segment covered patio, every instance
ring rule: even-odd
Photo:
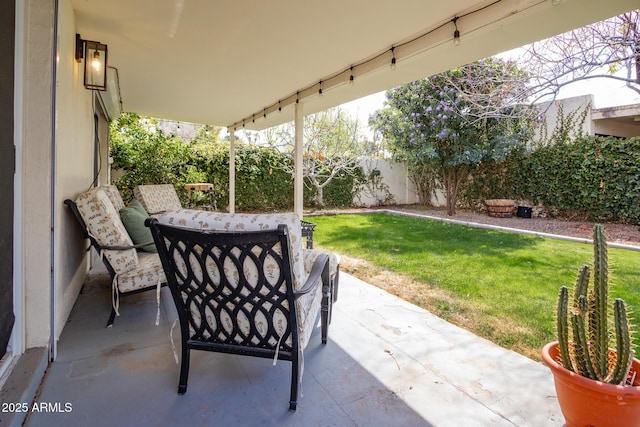
[[[319,328],[315,332],[304,355],[303,393],[295,413],[288,411],[289,362],[280,361],[274,367],[271,360],[204,352],[193,352],[189,389],[185,395],[177,395],[179,368],[174,359],[170,337],[171,326],[176,315],[168,288],[162,291],[160,326],[154,326],[156,312],[155,295],[149,292],[122,300],[121,313],[113,328],[103,328],[110,302],[110,280],[104,269],[96,268],[89,275],[60,339],[57,359],[50,367],[35,402],[58,402],[62,408],[71,403],[70,412],[31,412],[26,425],[44,427],[78,425],[107,426],[148,426],[192,424],[218,426],[463,426],[560,426],[564,422],[556,400],[552,376],[546,367],[514,352],[506,350],[436,317],[422,309],[346,274],[341,277],[340,292],[326,346],[321,346]],[[179,353],[179,328],[175,328],[174,338]]]
[[[110,184],[108,124],[124,111],[163,118],[229,127],[233,154],[235,130],[260,130],[292,120],[296,123],[296,163],[302,163],[302,119],[309,114],[637,8],[637,0],[456,0],[445,2],[366,0],[311,2],[295,0],[273,2],[182,0],[9,0],[0,13],[0,172],[3,203],[0,212],[0,396],[4,401],[72,404],[71,413],[31,413],[30,425],[157,425],[186,419],[207,424],[263,425],[269,421],[299,425],[541,425],[561,423],[549,374],[541,365],[453,327],[422,310],[345,275],[326,349],[314,342],[305,355],[304,396],[295,415],[286,412],[286,382],[279,378],[286,365],[219,355],[194,355],[191,388],[186,396],[176,395],[177,368],[173,360],[169,335],[172,319],[169,298],[164,290],[162,325],[155,328],[155,295],[141,295],[122,303],[138,305],[122,314],[113,329],[105,329],[102,311],[110,308],[108,282],[86,251],[86,240],[63,202],[94,186]],[[78,57],[84,40],[108,45],[107,91],[87,90],[83,81],[86,58]],[[296,171],[295,212],[302,214],[302,170]],[[19,425],[19,414],[0,413],[0,425]],[[33,378],[23,390],[19,384],[26,372]],[[48,366],[48,376],[35,394]]]

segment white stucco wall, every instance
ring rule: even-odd
[[[16,55],[16,61],[20,62],[24,72],[19,91],[23,97],[17,104],[22,120],[20,133],[21,137],[16,143],[21,145],[22,153],[21,163],[19,168],[21,188],[16,196],[16,203],[22,213],[21,227],[16,238],[22,240],[21,264],[22,290],[23,288],[22,314],[24,322],[24,343],[26,348],[46,346],[49,341],[50,331],[49,326],[50,302],[51,228],[52,224],[50,212],[51,162],[50,149],[52,122],[51,81],[53,34],[52,24],[54,15],[53,2],[44,0],[25,0],[24,5],[24,22],[17,22],[17,31],[24,31],[24,49]]]
[[[83,240],[77,223],[63,203],[66,198],[76,199],[77,194],[89,188],[93,181],[93,92],[83,88],[83,64],[76,62],[74,53],[76,28],[74,12],[70,0],[59,0],[57,84],[56,99],[55,200],[54,204],[55,232],[55,271],[55,337],[59,337],[77,297],[87,271],[87,259],[86,244]],[[108,306],[105,311],[108,315]]]
[[[626,138],[630,138],[638,136],[638,127],[635,123],[627,122],[601,120],[599,121],[594,121],[594,133],[602,135],[609,135]]]
[[[75,29],[74,14],[69,0],[60,0],[57,67],[56,104],[52,103],[53,31],[54,13],[53,2],[46,0],[25,0],[24,5],[24,21],[18,23],[18,31],[24,31],[24,47],[16,56],[24,71],[20,89],[21,98],[17,103],[22,121],[16,144],[21,146],[22,154],[18,168],[20,186],[16,200],[21,214],[21,228],[16,236],[22,243],[20,275],[23,300],[19,304],[24,326],[24,348],[47,346],[51,336],[51,286],[53,273],[56,340],[74,303],[86,272],[86,253],[77,226],[63,205],[63,199],[73,197],[92,183],[92,115],[91,92],[84,89],[79,65],[74,60]],[[52,112],[55,107],[55,150],[52,150],[53,117]],[[53,272],[52,267],[52,238],[53,242]],[[52,195],[52,182],[56,188]]]
[[[411,204],[418,203],[418,199],[414,185],[409,181],[406,165],[392,162],[382,159],[369,159],[364,166],[364,172],[368,175],[372,169],[376,169],[380,171],[380,176],[383,184],[387,186],[389,191],[393,197],[393,202],[397,204]],[[362,193],[354,199],[354,204],[368,207],[380,204],[379,197],[384,197],[385,191],[375,190],[371,192]]]
[[[21,320],[24,349],[47,346],[51,338],[51,317],[54,321],[56,341],[60,334],[76,299],[87,270],[86,244],[74,219],[63,204],[64,199],[71,198],[90,187],[93,179],[93,92],[85,89],[83,85],[82,65],[75,62],[74,54],[76,27],[74,14],[70,0],[59,0],[55,106],[52,100],[52,79],[54,36],[54,2],[47,0],[24,0],[16,27],[19,39],[24,40],[16,52],[16,67],[22,71],[16,82],[16,115],[19,119],[16,125],[17,166],[16,211],[20,217],[15,237],[19,241],[16,266],[20,269],[16,273],[21,300],[16,302],[16,311]],[[52,133],[55,133],[55,145],[52,150]],[[51,289],[52,279],[54,284],[53,301]],[[109,310],[105,307],[105,321]],[[55,132],[53,120],[55,108]]]
[[[595,134],[606,135],[628,138],[640,136],[640,123],[637,119],[640,115],[640,104],[630,104],[597,109],[593,109],[592,114],[593,126]]]
[[[562,113],[565,119],[571,114],[575,112],[579,116],[586,107],[587,113],[584,122],[580,128],[570,134],[575,137],[575,133],[580,133],[590,135],[594,135],[593,123],[591,119],[591,111],[593,107],[594,99],[593,95],[585,95],[583,96],[578,96],[565,99],[559,99],[552,102],[537,104],[536,106],[541,113],[545,115],[545,121],[542,125],[536,132],[533,138],[534,141],[540,141],[541,138],[547,138],[551,136],[557,124],[559,117],[560,109],[562,109]]]

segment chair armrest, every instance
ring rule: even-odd
[[[154,243],[154,241],[150,241],[144,243],[131,245],[117,246],[111,246],[107,245],[107,246],[100,245],[96,243],[93,245],[97,248],[95,249],[104,250],[121,250],[136,249],[144,247]]]
[[[312,291],[316,287],[319,282],[319,279],[322,279],[323,287],[329,285],[329,256],[326,254],[320,254],[316,259],[309,275],[303,287],[300,289],[294,292],[296,298],[297,298]]]

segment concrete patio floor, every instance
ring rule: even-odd
[[[271,360],[196,351],[192,352],[188,392],[182,396],[177,394],[179,369],[172,348],[170,330],[176,315],[168,288],[162,289],[160,326],[155,326],[156,308],[155,292],[150,292],[123,298],[114,328],[105,328],[110,306],[110,280],[105,271],[97,267],[89,276],[60,338],[57,360],[51,364],[36,398],[37,403],[58,403],[69,412],[32,412],[24,424],[30,427],[75,426],[149,426],[182,425],[234,426],[561,426],[564,422],[558,406],[551,373],[545,366],[474,335],[442,320],[422,309],[346,274],[341,275],[340,289],[326,346],[322,346],[318,327],[304,354],[303,396],[299,399],[297,412],[288,412],[290,362],[279,361],[274,367]],[[179,350],[179,330],[176,326],[173,337]]]

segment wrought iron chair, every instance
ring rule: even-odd
[[[119,315],[119,303],[120,297],[155,289],[159,299],[160,287],[165,286],[166,281],[160,260],[156,253],[138,252],[138,249],[146,247],[150,242],[134,244],[120,218],[118,211],[125,206],[116,187],[112,185],[93,188],[80,194],[75,201],[66,198],[64,202],[70,209],[83,231],[84,237],[89,239],[91,247],[96,250],[103,262],[111,278],[112,284],[112,307],[106,327],[112,327],[116,316]]]
[[[291,252],[289,231],[286,224],[272,226],[261,222],[259,231],[221,231],[185,228],[183,220],[175,219],[175,223],[183,223],[180,227],[159,222],[155,217],[145,220],[151,230],[179,316],[182,341],[180,374],[178,394],[186,393],[189,370],[190,350],[202,350],[269,358],[290,361],[292,365],[289,409],[295,412],[301,373],[302,354],[321,311],[321,338],[324,345],[327,341],[330,307],[333,301],[328,254],[319,253],[310,272],[304,280],[293,266],[294,262],[302,263],[301,256],[295,257]],[[300,221],[293,214],[289,226],[299,228]],[[241,223],[240,229],[251,226]]]

